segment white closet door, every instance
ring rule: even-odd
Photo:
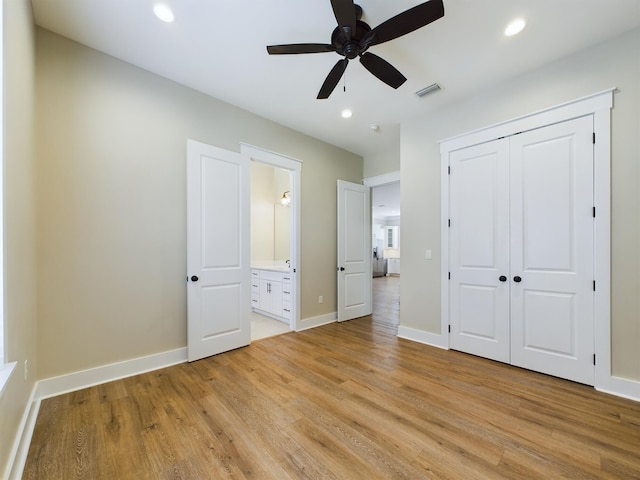
[[[593,194],[593,120],[589,116],[527,132],[511,137],[511,329],[511,364],[529,369],[593,385],[594,321],[593,263],[594,241]]]
[[[450,275],[450,348],[508,363],[510,356],[509,299],[509,170],[508,139],[502,139],[453,152],[450,157]]]

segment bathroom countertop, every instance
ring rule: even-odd
[[[251,264],[251,269],[258,270],[265,270],[281,272],[290,272],[290,267],[286,263],[278,262],[255,262]]]

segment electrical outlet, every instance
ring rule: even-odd
[[[430,250],[425,250],[425,257],[428,261],[429,260],[432,258],[432,251]]]
[[[25,382],[28,378],[28,360],[25,360],[24,363],[24,376]]]
[[[318,299],[318,303],[321,303],[319,304],[323,303],[323,296],[319,296]]]

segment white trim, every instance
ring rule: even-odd
[[[4,474],[1,478],[12,480],[18,480],[22,478],[23,471],[26,461],[30,444],[40,405],[40,401],[35,397],[36,391],[36,386],[34,385],[27,403],[10,452]]]
[[[4,75],[4,50],[3,5],[0,1],[0,366],[5,374],[1,379],[0,388],[0,392],[3,390],[14,367],[9,367],[8,372],[5,372],[7,359],[7,347],[4,300],[4,253],[4,152],[4,85],[3,81]]]
[[[293,301],[290,324],[290,329],[296,331],[301,330],[300,309],[301,302],[300,273],[300,267],[301,235],[300,231],[301,221],[301,173],[303,161],[241,142],[240,147],[241,155],[246,156],[258,162],[267,164],[277,168],[282,168],[290,171],[291,179],[291,201],[290,205],[291,213],[290,254],[290,272],[293,278],[292,285]]]
[[[274,166],[285,168],[292,170],[298,169],[303,162],[302,160],[275,152],[259,147],[251,145],[246,143],[240,142],[240,153],[243,155],[247,155],[255,159],[259,159],[260,162],[270,164]]]
[[[2,398],[5,388],[8,384],[11,377],[17,365],[16,361],[4,364],[0,363],[0,399]],[[0,326],[2,326],[1,321]]]
[[[413,341],[435,347],[447,350],[449,349],[448,342],[448,336],[446,336],[446,341],[444,341],[443,336],[420,330],[402,326],[398,326],[398,330],[397,337]]]
[[[47,398],[132,376],[183,363],[187,361],[187,347],[178,349],[101,366],[46,379],[37,382],[36,398],[41,399]]]
[[[441,336],[448,337],[447,331],[449,312],[449,283],[448,279],[449,257],[448,219],[449,215],[449,183],[448,176],[449,156],[453,151],[506,136],[583,116],[592,115],[594,120],[594,130],[596,137],[594,152],[595,169],[594,200],[597,214],[595,224],[595,268],[596,274],[594,345],[597,360],[595,370],[595,380],[594,385],[596,389],[633,397],[636,391],[635,382],[623,381],[612,376],[611,367],[611,320],[610,316],[611,272],[610,260],[611,208],[610,174],[611,170],[611,112],[614,89],[610,89],[510,120],[440,141],[441,164]],[[629,389],[632,393],[626,394]]]
[[[363,185],[371,187],[379,186],[388,184],[393,183],[400,182],[400,171],[396,171],[389,173],[363,179]]]
[[[567,120],[591,114],[603,110],[610,109],[613,105],[613,94],[616,88],[611,88],[606,90],[557,105],[492,125],[445,139],[440,141],[441,153],[493,140],[504,136],[508,136],[525,131]]]
[[[594,114],[594,132],[596,132],[596,140],[594,154],[594,204],[596,208],[596,213],[594,247],[594,273],[596,284],[594,311],[594,347],[596,356],[595,377],[594,388],[608,390],[621,383],[613,381],[611,359],[611,117],[610,110],[613,105],[612,95],[608,106],[603,105]]]
[[[301,331],[332,323],[337,322],[337,312],[332,312],[334,313],[330,313],[314,317],[309,317],[301,320],[299,328],[296,329],[296,331]]]
[[[606,388],[601,386],[597,386],[596,389],[602,392],[618,396],[639,402],[640,402],[640,382],[635,381],[619,377],[611,376],[609,378],[609,382]]]
[[[440,246],[441,250],[441,307],[440,336],[440,344],[448,349],[450,345],[450,338],[448,330],[449,322],[449,234],[448,229],[449,207],[449,163],[448,154],[445,162],[445,154],[442,152],[441,171],[441,211],[440,220],[441,242]]]

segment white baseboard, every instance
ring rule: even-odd
[[[33,388],[28,402],[25,408],[14,442],[9,458],[9,462],[2,478],[10,480],[18,480],[22,478],[23,471],[36,421],[40,403],[35,396],[36,394],[37,382]]]
[[[613,376],[607,378],[604,386],[595,386],[596,390],[616,396],[640,402],[640,382]],[[397,337],[444,349],[449,349],[448,340],[448,336],[445,335],[435,334],[407,327],[399,326]]]
[[[331,313],[315,317],[311,317],[303,319],[302,318],[300,322],[301,326],[295,331],[301,331],[327,324],[335,322],[337,319],[337,312]]]
[[[448,339],[448,335],[436,334],[399,325],[397,336],[409,340],[421,343],[439,348],[449,350]]]
[[[608,387],[602,388],[596,387],[597,390],[606,393],[640,402],[640,382],[613,376],[609,378]]]
[[[187,348],[182,348],[165,352],[106,365],[42,380],[37,383],[36,399],[42,399],[70,392],[139,374],[182,363],[187,361]]]

